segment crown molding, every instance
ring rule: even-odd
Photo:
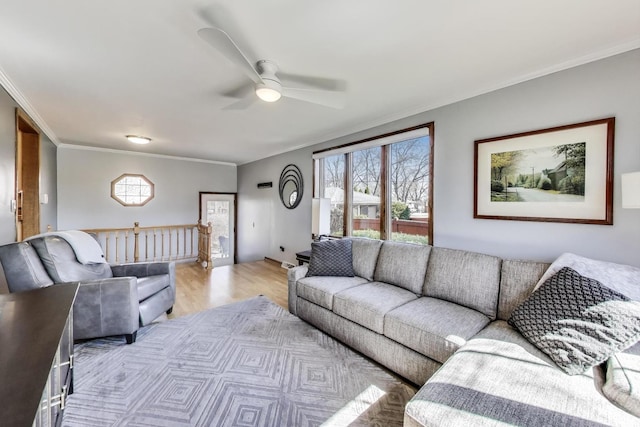
[[[39,114],[26,97],[11,80],[5,71],[0,66],[0,86],[2,86],[18,105],[51,141],[54,145],[58,146],[62,145],[53,131]]]
[[[413,116],[420,114],[448,105],[541,77],[640,48],[640,37],[636,37],[625,42],[615,45],[538,70],[464,94],[459,94],[437,100],[433,103],[417,105],[392,114],[381,116],[355,124],[336,129],[310,138],[302,144],[273,152],[263,158],[270,157],[355,134]],[[50,139],[55,145],[61,147],[137,155],[216,164],[237,166],[255,162],[262,159],[256,159],[238,163],[225,162],[194,158],[136,152],[132,151],[98,148],[69,144],[63,144],[27,99],[13,83],[4,70],[0,66],[0,83],[15,101],[36,124]]]
[[[151,153],[147,153],[134,151],[122,150],[98,147],[62,143],[57,146],[62,149],[68,149],[90,151],[104,152],[114,154],[129,155],[147,157],[160,158],[164,159],[185,161],[201,163],[215,164],[219,165],[237,167],[237,163],[226,162],[213,160],[185,157]]]
[[[271,153],[266,158],[315,145],[367,131],[376,127],[385,125],[462,101],[542,77],[555,73],[628,52],[640,48],[640,37],[636,37],[630,40],[578,57],[504,81],[466,93],[443,98],[429,104],[421,104],[387,115],[381,116],[352,125],[330,131],[324,134],[312,137],[303,143],[291,148]],[[241,165],[251,163],[262,159],[256,159],[239,164]],[[430,121],[423,118],[421,122]]]

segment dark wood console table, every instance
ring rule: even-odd
[[[73,346],[72,306],[79,286],[74,283],[55,285],[36,290],[19,293],[0,295],[0,401],[2,405],[0,412],[0,425],[17,427],[24,426],[55,426],[60,424],[67,395],[72,392]]]

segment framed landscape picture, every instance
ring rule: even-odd
[[[597,224],[613,225],[613,150],[615,117],[587,122],[475,141],[474,218]]]

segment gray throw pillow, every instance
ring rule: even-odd
[[[338,240],[329,240],[312,243],[310,259],[308,271],[306,276],[333,276],[354,277],[354,273],[352,259],[352,241],[349,239],[342,239]]]
[[[550,278],[512,313],[508,323],[519,330],[524,337],[547,355],[565,372],[570,375],[579,374],[606,360],[612,355],[633,345],[640,339],[640,302],[634,301],[592,279],[582,276],[570,268],[564,267]]]

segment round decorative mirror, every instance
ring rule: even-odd
[[[283,170],[280,177],[279,186],[279,190],[280,198],[284,206],[289,209],[293,209],[298,206],[301,201],[303,193],[303,177],[298,167],[292,164],[288,164]]]

